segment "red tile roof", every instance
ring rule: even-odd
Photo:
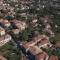
[[[56,47],[60,48],[60,42],[56,43],[55,47]]]
[[[8,60],[6,58],[0,55],[0,60]]]
[[[50,41],[45,38],[43,38],[40,42],[41,45],[45,45],[43,44],[50,43],[48,42]]]
[[[37,55],[36,56],[36,60],[44,60],[48,57],[47,53],[43,52]]]
[[[49,60],[58,60],[58,57],[53,55],[51,56],[50,56]]]
[[[30,52],[34,55],[36,55],[42,52],[44,52],[37,46],[31,46],[29,49]]]
[[[10,21],[13,22],[18,29],[23,30],[26,28],[27,28],[27,26],[26,22],[22,21],[14,20]]]
[[[10,38],[12,37],[8,34],[5,35],[0,37],[0,41]]]

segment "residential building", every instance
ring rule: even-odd
[[[49,56],[46,54],[48,53],[46,53],[41,49],[37,46],[29,46],[25,45],[27,46],[24,45],[25,49],[26,47],[26,52],[30,51],[29,52],[32,54],[31,57],[32,55],[36,57],[34,58],[37,60],[48,60]]]
[[[7,34],[5,35],[0,37],[0,46],[2,46],[6,43],[10,41],[12,38],[9,34]]]
[[[5,29],[1,27],[0,28],[0,36],[6,35],[5,34]]]
[[[48,60],[58,60],[58,57],[53,55],[51,56],[50,56]]]
[[[5,19],[1,19],[0,23],[3,25],[5,26],[3,27],[9,27],[11,25],[9,21]]]
[[[35,37],[34,37],[32,41],[24,43],[21,45],[26,49],[26,53],[30,52],[31,56],[30,56],[31,58],[33,54],[33,59],[35,57],[36,60],[48,60],[49,57],[47,53],[42,50],[41,47],[46,48],[48,47],[46,46],[51,47],[52,45],[49,41],[49,37],[48,37],[45,35],[39,35]],[[29,55],[28,54],[28,56],[29,56]]]
[[[32,19],[34,20],[31,22],[35,23],[39,20],[35,19]]]
[[[36,60],[48,60],[49,57],[47,53],[43,52],[36,55]]]
[[[19,34],[20,30],[18,29],[12,29],[12,32],[15,34]]]
[[[48,40],[45,38],[44,37],[41,41],[36,44],[39,48],[43,47],[44,48],[51,47],[52,45],[49,40]]]
[[[37,19],[33,19],[31,23],[33,27],[34,27],[38,26],[37,22],[38,20]]]
[[[29,60],[22,52],[22,55],[20,59],[21,60]]]
[[[32,46],[27,49],[32,53],[30,54],[36,55],[42,52],[44,52],[37,46]]]
[[[55,47],[60,48],[60,42],[57,42],[55,46]]]
[[[41,47],[45,47],[49,45],[50,48],[52,45],[49,41],[49,38],[45,35],[38,35],[38,36],[33,38],[33,40],[27,43],[26,44],[26,45],[31,46],[37,45],[37,46],[41,48]]]
[[[25,29],[26,27],[27,29],[27,24],[23,21],[14,20],[10,22],[12,22],[12,24],[14,24],[20,31]]]
[[[6,58],[1,55],[0,56],[0,60],[8,60]]]

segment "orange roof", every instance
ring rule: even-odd
[[[50,56],[49,60],[58,60],[58,57],[53,55],[51,56]]]

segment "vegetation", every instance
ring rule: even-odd
[[[11,41],[7,43],[3,46],[1,47],[0,48],[0,54],[1,54],[7,58],[9,60],[18,60],[16,59],[20,60],[20,58],[21,54],[19,49],[17,48],[15,48],[15,47]]]

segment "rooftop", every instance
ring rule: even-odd
[[[15,34],[19,34],[20,30],[19,32],[19,29],[14,29],[11,31]]]
[[[8,60],[6,58],[0,55],[0,60]]]
[[[35,46],[31,46],[29,49],[30,52],[34,55],[36,55],[42,52],[43,52],[39,47]]]
[[[12,37],[8,34],[5,35],[0,37],[0,41],[10,38]]]
[[[36,44],[39,46],[49,43],[49,42],[50,41],[45,38],[44,38],[39,42]]]
[[[0,28],[0,32],[3,31],[5,31],[5,29],[1,27]]]
[[[12,20],[14,21],[10,21],[15,24],[15,25],[18,29],[23,30],[27,27],[26,23],[24,21]]]
[[[48,59],[48,57],[47,53],[43,52],[41,53],[36,55],[36,60],[44,60]]]
[[[34,37],[32,41],[28,42],[26,45],[32,46],[40,42],[41,41],[43,43],[45,43],[49,41],[49,38],[45,35],[39,35],[35,37]],[[45,41],[42,41],[43,40]]]
[[[0,22],[1,23],[5,26],[7,27],[10,26],[10,22],[9,21],[5,19],[1,19]]]
[[[53,55],[51,56],[50,56],[49,60],[58,60],[58,57]]]

